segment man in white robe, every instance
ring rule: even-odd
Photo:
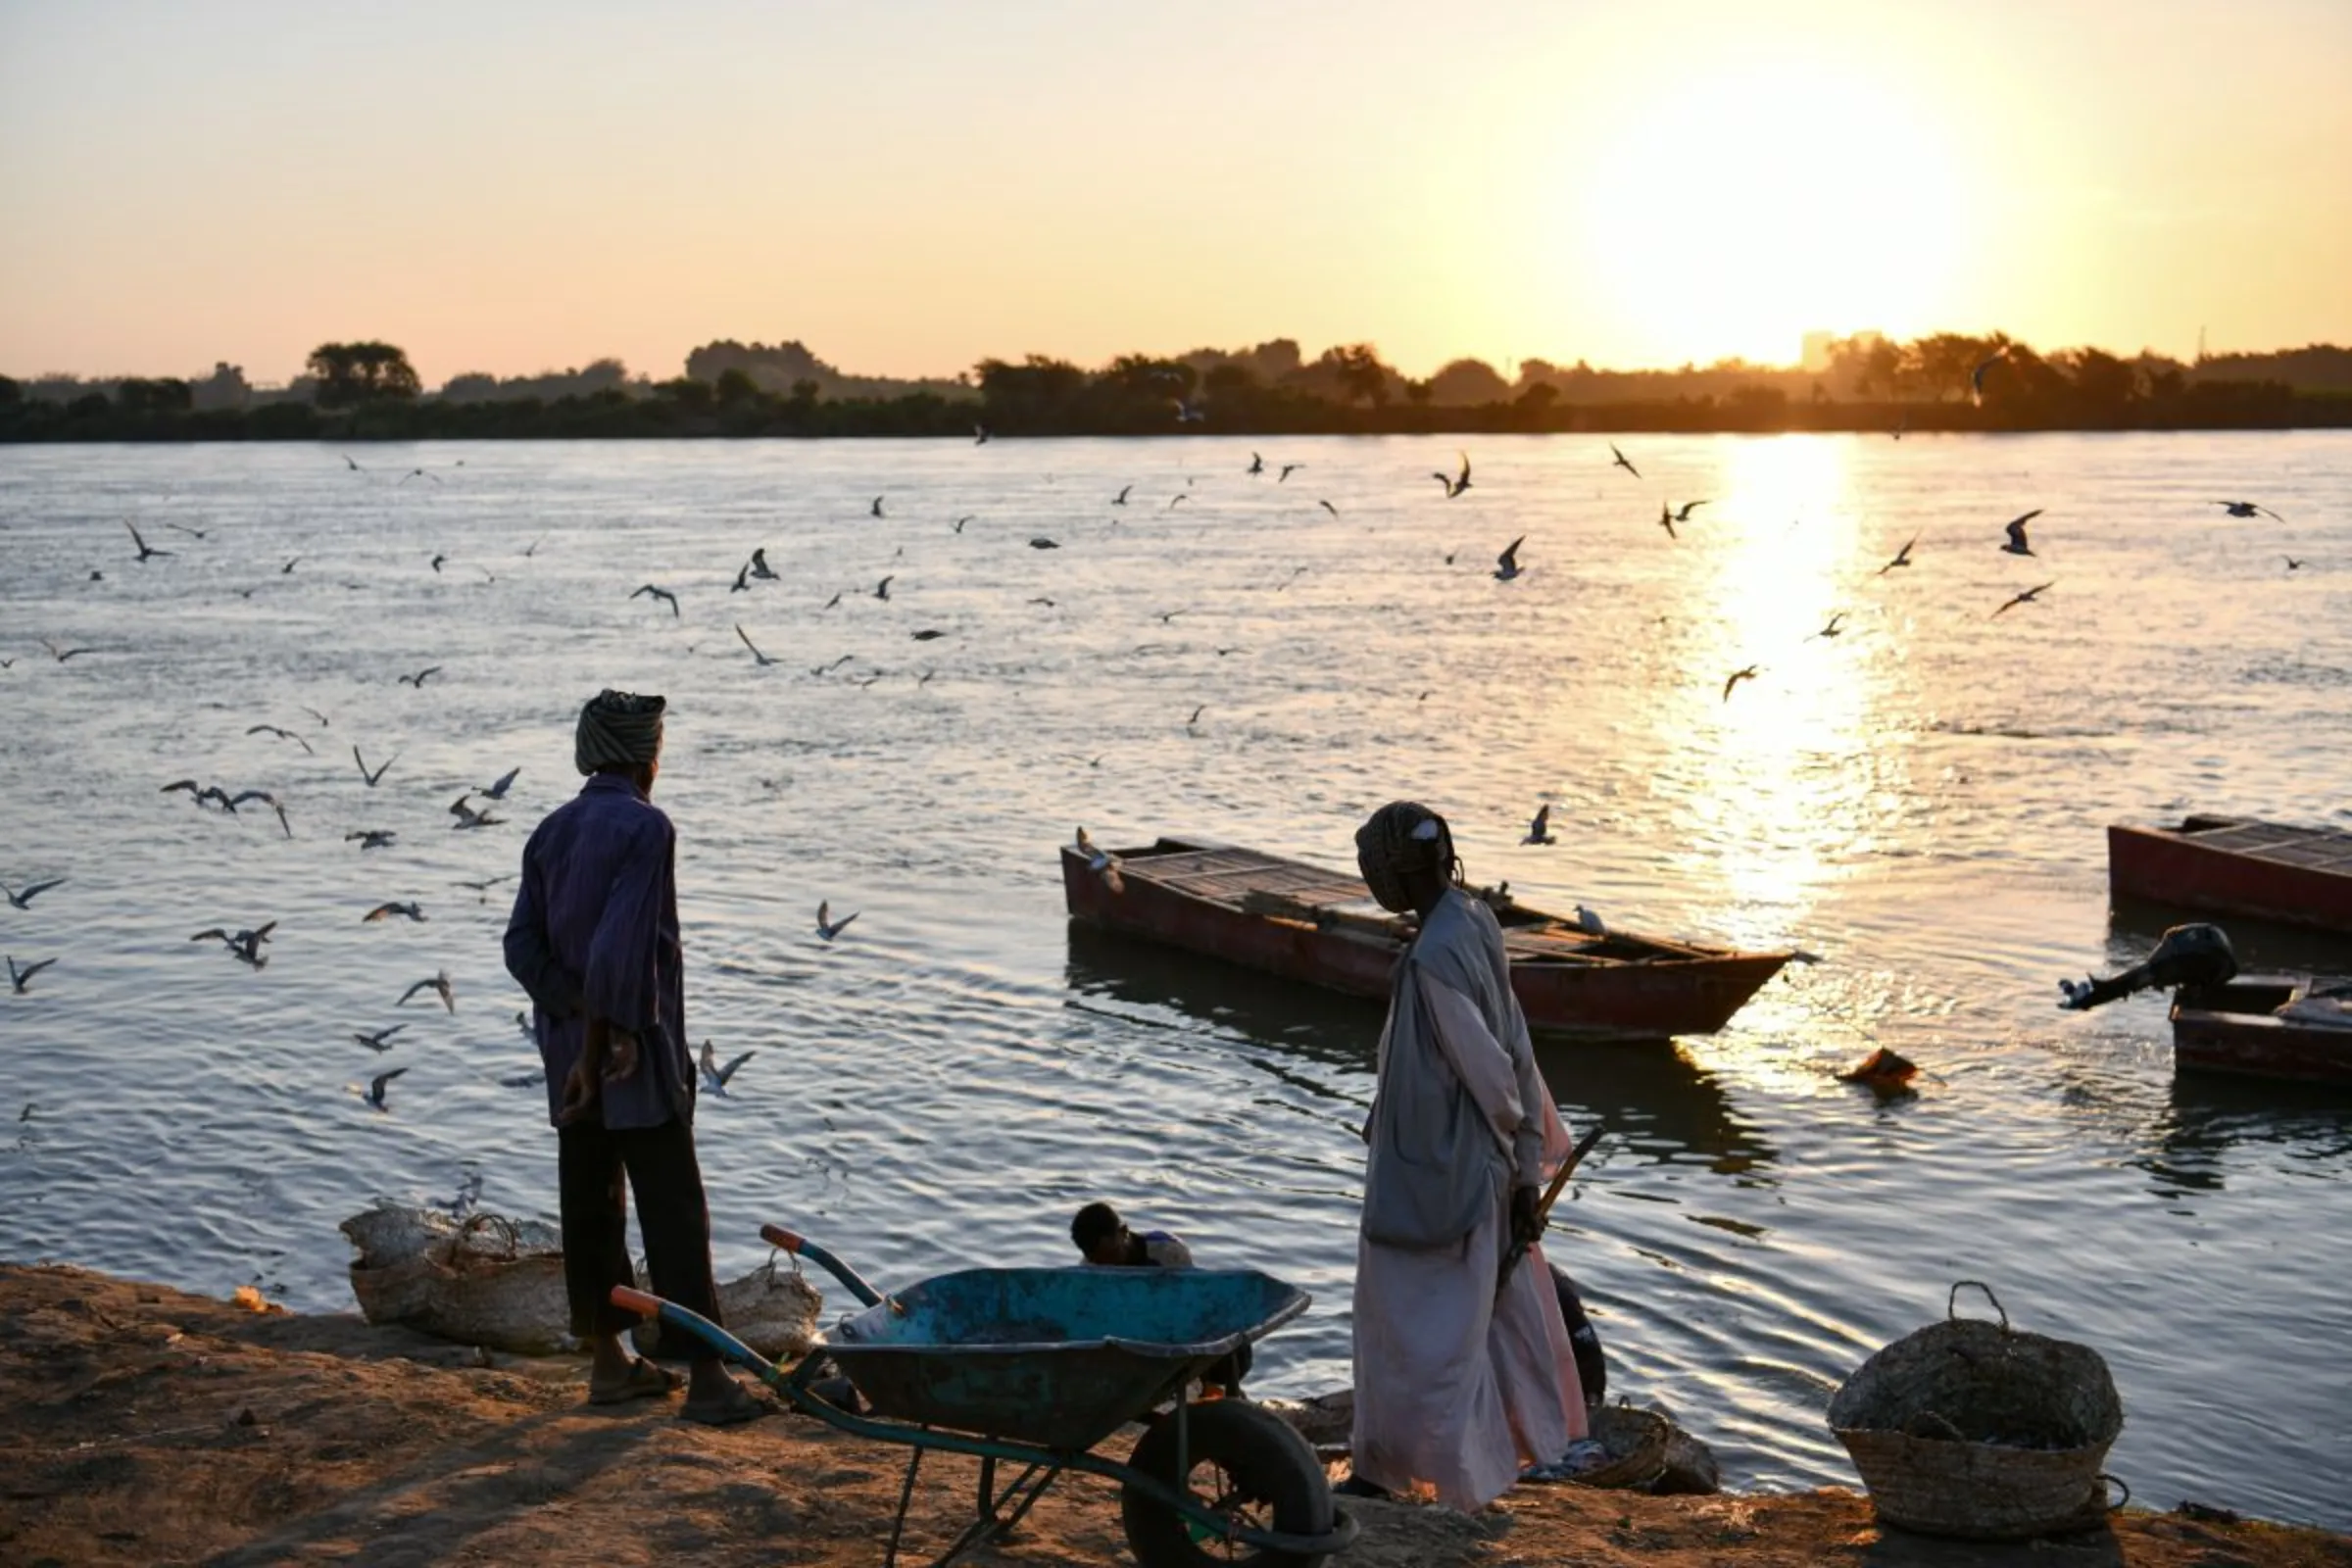
[[[1355,1407],[1352,1490],[1433,1494],[1450,1507],[1475,1510],[1508,1490],[1526,1465],[1555,1463],[1589,1429],[1571,1343],[1540,1246],[1535,1209],[1541,1186],[1571,1147],[1535,1061],[1523,1014],[1511,991],[1499,928],[1491,909],[1459,889],[1450,836],[1442,818],[1417,805],[1394,803],[1358,831],[1359,862],[1374,896],[1388,908],[1420,914],[1420,934],[1399,963],[1380,1051],[1378,1095],[1366,1132],[1369,1148],[1353,1311]],[[1531,1245],[1498,1293],[1497,1269],[1515,1238]]]

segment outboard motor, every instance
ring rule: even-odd
[[[2215,924],[2195,923],[2169,928],[2145,961],[2110,979],[2087,978],[2082,982],[2060,981],[2062,1010],[2085,1010],[2147,989],[2222,985],[2238,974],[2238,965],[2227,934]]]

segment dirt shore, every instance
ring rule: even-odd
[[[496,1357],[344,1316],[288,1316],[67,1268],[0,1266],[0,1563],[42,1565],[362,1561],[386,1568],[444,1563],[627,1565],[878,1564],[903,1474],[905,1450],[846,1438],[805,1418],[780,1414],[728,1432],[685,1426],[663,1404],[588,1407],[579,1361]],[[1872,1568],[1938,1568],[2014,1563],[2149,1568],[2352,1568],[2352,1538],[2129,1509],[2109,1529],[2028,1546],[1972,1546],[1879,1532],[1862,1497],[1838,1490],[1781,1496],[1664,1498],[1562,1489],[1525,1489],[1477,1518],[1398,1504],[1356,1504],[1364,1534],[1341,1561],[1377,1568],[1429,1564],[1868,1565]],[[974,1560],[1022,1568],[1128,1562],[1114,1489],[1083,1476],[1058,1485],[1013,1540]],[[969,1506],[969,1461],[926,1462],[912,1514],[915,1544],[944,1544]]]

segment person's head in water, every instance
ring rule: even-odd
[[[1446,889],[1459,884],[1461,869],[1446,819],[1422,805],[1399,801],[1382,807],[1355,833],[1359,869],[1374,898],[1383,907],[1396,912],[1428,912]]]
[[[659,772],[666,700],[660,695],[640,695],[606,689],[582,708],[575,731],[575,767],[584,776],[612,772],[628,778],[649,796]]]
[[[1136,1247],[1132,1233],[1113,1207],[1106,1202],[1095,1201],[1083,1206],[1073,1218],[1070,1229],[1071,1239],[1086,1259],[1092,1263],[1114,1266],[1129,1262]]]

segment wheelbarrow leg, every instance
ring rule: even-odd
[[[895,1568],[913,1489],[924,1451],[919,1443],[912,1446],[899,1505],[885,1558],[885,1568]]]

